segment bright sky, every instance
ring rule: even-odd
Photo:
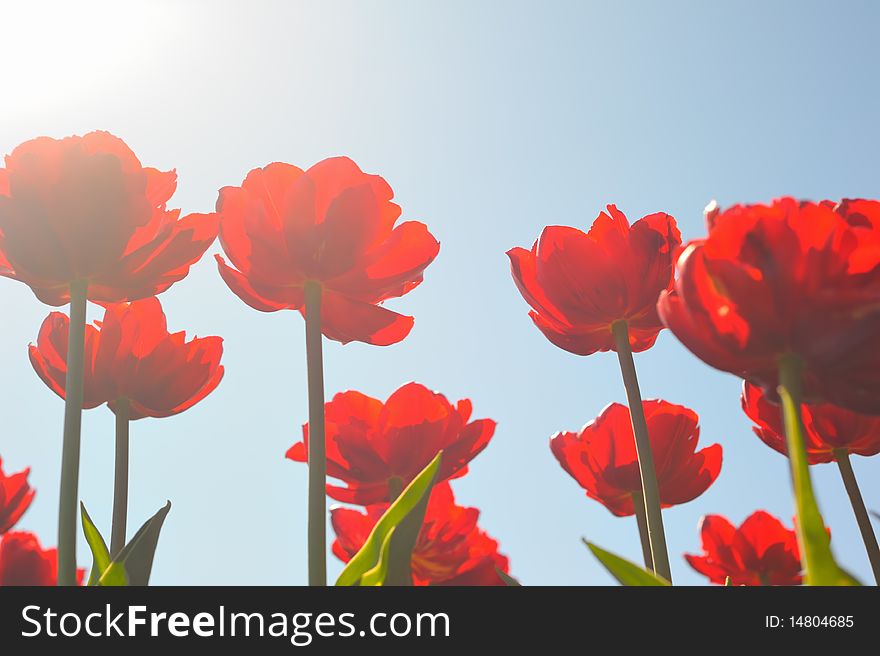
[[[383,398],[407,380],[417,380],[456,399],[472,398],[476,416],[497,419],[496,439],[454,486],[459,502],[483,509],[481,523],[511,558],[512,573],[526,584],[606,584],[612,581],[580,543],[581,535],[637,561],[641,557],[634,518],[616,519],[563,472],[549,452],[548,437],[559,429],[576,429],[624,395],[613,353],[580,358],[552,347],[532,325],[509,273],[505,250],[531,244],[546,223],[587,226],[607,202],[614,202],[633,219],[659,209],[676,215],[685,238],[700,237],[705,202],[764,201],[784,193],[809,198],[880,197],[877,4],[870,2],[570,2],[207,2],[51,3],[5,2],[0,38],[6,61],[0,93],[0,154],[29,138],[108,129],[126,140],[146,165],[179,171],[179,187],[171,206],[209,212],[222,185],[238,184],[249,169],[278,159],[306,167],[327,156],[344,154],[391,182],[406,218],[425,221],[443,245],[420,288],[389,306],[417,318],[408,340],[389,348],[326,343],[326,395],[352,388]],[[222,284],[210,255],[161,298],[171,329],[225,337],[227,378],[209,398],[180,416],[133,424],[130,525],[138,525],[170,498],[174,504],[158,547],[154,584],[298,584],[306,582],[306,467],[283,459],[307,417],[303,321],[297,313],[260,314],[244,305]],[[636,356],[643,394],[690,406],[701,415],[704,443],[722,442],[726,456],[719,481],[696,501],[664,512],[674,578],[681,583],[704,583],[680,555],[699,550],[698,520],[705,513],[722,513],[738,524],[756,508],[791,520],[787,461],[754,438],[739,408],[739,380],[704,366],[665,331],[652,351]],[[46,545],[55,545],[63,403],[32,372],[25,350],[48,310],[20,283],[0,280],[0,371],[3,375],[1,453],[6,471],[30,467],[38,496],[19,527],[37,532]],[[113,416],[103,407],[85,413],[81,495],[96,522],[109,536],[113,451]],[[837,556],[859,577],[870,580],[868,563],[835,466],[822,464],[812,470]],[[880,510],[879,459],[853,462],[868,506]],[[80,565],[91,565],[87,547],[80,539]]]

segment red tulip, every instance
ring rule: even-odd
[[[729,577],[732,585],[798,585],[802,582],[801,565],[797,540],[795,531],[787,528],[776,518],[764,511],[757,511],[747,518],[739,528],[734,527],[729,520],[719,515],[706,515],[701,521],[700,530],[704,555],[685,555],[686,560],[695,570],[708,577],[712,583],[721,584]]]
[[[839,204],[802,202],[783,197],[769,205],[736,206],[714,215],[708,237],[689,244],[679,259],[675,292],[662,294],[658,307],[662,320],[689,349],[711,366],[736,374],[775,395],[780,357],[795,354],[802,361],[805,399],[808,403],[829,402],[860,412],[880,414],[880,352],[875,345],[880,326],[880,203],[873,201],[845,201]]]
[[[410,221],[394,226],[402,210],[392,201],[393,191],[381,176],[364,174],[352,160],[344,157],[325,159],[305,171],[283,162],[252,170],[240,187],[223,187],[216,206],[221,216],[220,239],[231,266],[218,256],[219,271],[230,289],[252,308],[267,312],[290,308],[304,312],[304,282],[315,281],[322,283],[321,327],[325,337],[342,342],[359,341],[384,346],[403,340],[412,328],[413,318],[398,314],[380,306],[386,299],[402,296],[422,282],[423,272],[438,254],[439,244],[422,223]]]
[[[389,501],[394,487],[398,492],[425,468],[442,448],[443,456],[436,480],[441,481],[465,475],[469,462],[486,447],[494,432],[496,423],[490,419],[470,420],[473,405],[465,398],[452,406],[444,396],[416,383],[407,383],[392,394],[385,403],[355,391],[339,393],[325,405],[327,468],[328,475],[346,482],[347,487],[327,486],[327,494],[340,501],[365,505]],[[286,457],[297,462],[307,462],[308,428],[308,423],[303,428],[303,441],[295,444],[287,451]]]
[[[632,351],[643,351],[652,346],[663,326],[657,314],[656,304],[659,293],[672,287],[673,261],[681,240],[674,218],[666,213],[656,213],[644,217],[630,226],[624,214],[614,205],[607,205],[608,213],[600,213],[587,234],[572,227],[547,226],[531,249],[515,248],[508,251],[514,280],[519,290],[532,309],[529,314],[536,325],[553,344],[575,354],[588,355],[598,351],[616,350],[610,326],[618,321],[627,320]]]
[[[805,432],[805,443],[809,464],[828,463],[836,460],[834,451],[844,450],[848,453],[869,456],[880,454],[880,417],[859,414],[831,404],[803,405],[801,409]],[[770,401],[760,388],[745,382],[742,397],[742,405],[745,412],[756,425],[753,430],[762,441],[781,454],[787,454],[785,434],[780,406]]]
[[[498,543],[478,527],[479,509],[457,506],[449,483],[441,483],[432,490],[422,527],[413,551],[411,565],[415,585],[498,586],[505,585],[496,572],[496,567],[505,573],[509,571],[509,559],[498,552]],[[362,547],[375,524],[387,508],[387,504],[374,504],[362,511],[338,507],[331,510],[331,521],[337,536],[332,548],[334,554],[344,562],[348,562]]]
[[[2,470],[2,459],[0,459],[0,534],[9,531],[21,517],[27,509],[35,496],[35,492],[28,483],[27,479],[30,472],[29,468],[17,473],[6,476]]]
[[[193,406],[216,388],[225,370],[220,364],[223,340],[219,337],[194,338],[187,342],[185,332],[169,333],[160,303],[155,297],[130,303],[107,306],[102,322],[86,326],[84,392],[84,408],[93,408],[106,403],[115,411],[117,400],[126,399],[130,402],[130,419],[149,417],[165,417],[179,413]],[[68,329],[69,319],[65,314],[53,312],[43,322],[36,345],[31,345],[29,350],[31,362],[38,375],[55,393],[64,398],[65,390]]]
[[[641,493],[640,476],[629,409],[618,403],[612,403],[605,408],[597,418],[583,427],[579,433],[559,432],[550,439],[551,450],[560,464],[584,489],[587,495],[603,504],[616,516],[634,515],[633,495]],[[697,414],[690,409],[661,400],[645,400],[643,404],[655,464],[661,507],[669,507],[691,501],[705,491],[717,479],[722,461],[722,448],[718,443],[696,451],[700,431]]]
[[[38,539],[32,532],[8,532],[0,538],[0,586],[55,586],[57,582],[57,552],[55,548],[43,549]],[[84,576],[84,569],[77,569],[77,583],[81,586]]]
[[[191,265],[198,260],[216,237],[219,222],[214,214],[190,214],[180,219],[180,210],[166,210],[166,204],[176,188],[176,172],[143,167],[124,141],[104,131],[57,140],[43,136],[21,144],[5,160],[6,168],[0,168],[0,274],[28,284],[40,300],[56,307],[68,303],[72,281],[88,280],[88,298],[102,303],[133,300],[158,294],[186,276]]]

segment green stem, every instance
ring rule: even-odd
[[[876,583],[880,585],[880,549],[867,510],[860,492],[850,460],[848,451],[844,449],[837,449],[833,454],[838,465],[842,479],[853,509],[870,562]]]
[[[647,530],[651,547],[652,559],[657,574],[671,582],[671,574],[660,503],[658,487],[651,446],[649,439],[644,411],[629,339],[628,326],[626,321],[622,320],[612,324],[612,331],[629,406],[635,441],[645,506]]]
[[[57,555],[58,559],[58,571],[57,582],[59,586],[75,586],[77,582],[76,573],[77,569],[76,550],[78,502],[78,488],[81,442],[81,423],[83,400],[84,354],[86,312],[88,285],[86,280],[72,282],[70,290],[70,313],[65,391],[65,405],[60,488]]]
[[[796,503],[796,528],[806,583],[810,585],[816,583],[812,580],[820,567],[816,564],[823,560],[822,545],[827,545],[828,537],[825,532],[824,525],[814,494],[810,477],[804,435],[805,431],[801,414],[802,396],[802,375],[803,363],[797,356],[787,355],[780,358],[779,377],[779,393],[782,403],[786,437],[786,442]]]
[[[129,480],[129,433],[130,403],[127,398],[117,400],[115,409],[116,425],[116,440],[114,492],[112,518],[111,546],[110,550],[111,556],[115,558],[126,544],[126,536]]]
[[[310,586],[326,586],[326,572],[326,459],[323,366],[321,320],[321,286],[318,282],[310,281],[304,285],[305,305],[306,340],[309,408],[308,483],[308,578]]]
[[[648,570],[654,571],[654,566],[649,535],[648,534],[646,511],[643,498],[641,492],[633,492],[632,497],[643,554],[645,566]]]

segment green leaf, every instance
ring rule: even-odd
[[[671,586],[669,582],[653,573],[627,560],[609,552],[583,539],[584,543],[609,572],[624,586]]]
[[[84,534],[93,556],[93,563],[88,581],[89,586],[97,585],[99,579],[109,566],[111,562],[110,554],[106,543],[101,534],[92,521],[83,503],[81,501],[81,515]]]
[[[162,508],[141,527],[132,539],[120,552],[117,557],[104,572],[99,581],[100,586],[146,586],[149,581],[154,557],[161,529],[172,504],[168,501],[166,505]]]
[[[783,357],[780,364],[779,377],[779,394],[781,399],[786,436],[786,443],[791,471],[796,510],[796,528],[804,569],[804,584],[812,586],[838,586],[859,585],[853,577],[840,568],[833,555],[830,544],[830,536],[824,524],[812,486],[805,444],[803,423],[801,415],[801,389],[802,363],[795,357]]]
[[[427,507],[436,475],[433,475],[426,491],[422,494],[414,508],[408,513],[394,530],[393,535],[388,547],[388,564],[383,586],[413,586],[411,559],[423,525]]]
[[[129,585],[127,576],[125,570],[124,564],[114,560],[104,572],[100,578],[97,585],[104,587],[124,587]]]
[[[863,584],[851,574],[847,571],[842,568],[839,568],[839,582],[835,585],[844,586],[862,586]]]
[[[389,564],[391,552],[391,545],[397,530],[393,527],[388,533],[382,545],[379,560],[376,566],[362,575],[360,582],[360,586],[381,586],[385,585],[389,569]]]
[[[725,579],[724,586],[727,587],[732,587],[733,585],[730,576],[726,576]]]
[[[375,525],[361,549],[353,556],[336,581],[336,586],[346,586],[359,585],[366,574],[380,565],[387,540],[387,550],[384,556],[388,558],[387,569],[401,568],[403,562],[408,570],[413,545],[420,529],[425,509],[442,458],[442,450],[403,491],[389,507]],[[400,537],[392,541],[389,534],[400,526]],[[404,526],[404,521],[413,512],[413,522]]]
[[[513,587],[521,587],[521,583],[514,578],[497,567],[495,567],[496,572],[506,586]]]

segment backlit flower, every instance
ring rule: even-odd
[[[809,463],[815,464],[835,461],[834,451],[842,450],[855,455],[872,456],[880,453],[880,417],[859,414],[831,404],[821,403],[812,405],[802,404],[801,413],[805,429],[804,437]],[[781,407],[767,398],[760,388],[745,382],[742,397],[742,405],[745,412],[756,425],[753,430],[762,441],[775,450],[785,455],[787,450]]]
[[[479,509],[457,506],[449,483],[441,483],[432,490],[422,527],[412,554],[411,566],[415,585],[500,586],[505,585],[498,575],[496,569],[509,573],[509,559],[498,552],[498,543],[478,527]],[[375,524],[387,508],[387,504],[376,504],[367,507],[364,511],[338,507],[331,510],[331,521],[337,536],[332,548],[334,554],[345,563],[362,547]]]
[[[12,531],[0,536],[0,586],[55,586],[57,582],[57,552],[56,548],[44,549],[37,538],[33,533]],[[81,585],[84,577],[84,569],[77,569],[77,583]]]
[[[176,172],[143,167],[124,141],[104,131],[57,140],[45,136],[22,143],[5,160],[5,168],[0,168],[0,274],[28,284],[39,299],[57,307],[68,302],[71,282],[88,280],[88,299],[102,303],[133,300],[158,294],[186,276],[191,265],[197,261],[217,236],[218,220],[214,214],[190,214],[181,218],[179,210],[165,208],[176,187]]]
[[[795,530],[787,528],[776,518],[764,511],[757,511],[748,517],[738,529],[721,515],[708,515],[702,518],[700,527],[703,555],[685,555],[686,560],[696,570],[709,578],[710,582],[723,585],[728,577],[733,586],[784,585],[801,585],[802,579],[799,551]]]
[[[29,468],[8,476],[3,473],[2,466],[2,459],[0,459],[0,534],[9,531],[26,511],[35,495],[35,491],[30,486],[27,480],[30,472]]]
[[[103,321],[86,325],[84,391],[84,408],[94,408],[107,402],[114,411],[118,401],[124,399],[130,403],[130,419],[149,417],[164,417],[180,413],[196,404],[216,388],[225,370],[220,364],[223,340],[219,337],[194,338],[187,342],[185,332],[168,333],[165,316],[157,298],[150,298],[127,304],[117,304],[106,307]],[[54,311],[43,322],[36,345],[31,345],[29,351],[31,362],[38,375],[55,393],[64,398],[67,367],[68,316]]]
[[[385,403],[355,391],[339,393],[325,405],[327,474],[346,483],[346,487],[327,485],[327,493],[336,500],[364,505],[388,501],[394,487],[399,491],[421,472],[442,449],[443,454],[436,480],[440,481],[464,475],[469,462],[487,446],[494,432],[495,422],[490,419],[470,420],[473,405],[466,398],[453,405],[441,394],[431,391],[417,383],[407,383],[393,393]],[[307,462],[308,424],[303,427],[304,440],[291,446],[286,455],[293,461]]]
[[[784,197],[768,205],[738,205],[714,215],[708,237],[689,244],[678,261],[674,293],[663,293],[657,306],[662,320],[686,346],[709,365],[742,377],[775,396],[781,356],[797,356],[803,364],[804,395],[807,402],[829,402],[862,412],[880,415],[880,349],[875,348],[880,327],[880,203],[873,201],[845,201],[839,204],[803,202]]]
[[[409,221],[395,225],[402,211],[392,200],[394,192],[381,176],[364,174],[353,161],[343,156],[321,161],[305,171],[291,165],[277,162],[251,171],[240,187],[223,187],[216,206],[221,216],[220,241],[231,265],[217,256],[220,273],[232,291],[251,307],[266,312],[288,309],[304,311],[304,283],[313,280],[322,285],[321,322],[323,335],[341,342],[359,341],[379,345],[389,345],[403,340],[412,328],[413,319],[382,307],[383,301],[403,295],[421,283],[424,269],[436,258],[440,245],[421,222]]]
[[[588,232],[566,226],[546,226],[531,250],[516,247],[508,251],[514,280],[519,290],[532,309],[529,314],[535,324],[554,345],[576,354],[588,355],[598,351],[615,350],[611,325],[624,319],[628,325],[632,351],[642,351],[652,346],[663,326],[657,314],[656,304],[659,293],[672,287],[674,257],[682,240],[673,217],[664,213],[655,213],[644,217],[630,226],[624,214],[614,205],[607,205],[608,212],[600,214]]]
[[[640,475],[629,409],[617,402],[606,407],[596,419],[586,425],[578,432],[561,432],[554,435],[550,442],[552,452],[562,466],[586,492],[587,496],[605,505],[616,516],[634,515],[633,495],[641,493]],[[700,495],[714,482],[720,471],[722,460],[722,448],[717,443],[697,451],[699,435],[698,416],[690,409],[661,400],[645,400],[643,404],[651,446],[653,453],[661,506],[668,507],[688,502]]]

